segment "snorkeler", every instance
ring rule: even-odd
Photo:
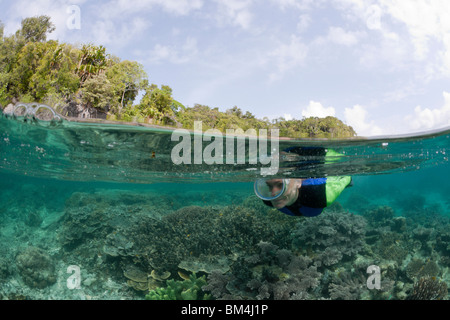
[[[273,207],[286,214],[293,216],[315,217],[322,213],[323,209],[333,203],[345,188],[352,185],[352,178],[349,176],[338,176],[336,177],[302,179],[259,179],[255,181],[254,186],[255,194],[267,205]],[[327,154],[339,155],[335,151],[322,148],[292,148],[284,152],[292,152],[302,155],[309,155],[324,156],[324,160]]]

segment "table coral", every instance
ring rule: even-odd
[[[304,299],[312,297],[312,290],[318,286],[321,273],[317,271],[316,267],[312,265],[312,261],[309,257],[294,255],[292,252],[285,249],[279,249],[277,246],[267,242],[258,243],[259,253],[245,257],[241,257],[232,265],[231,272],[224,274],[220,272],[213,272],[208,275],[207,281],[208,283],[203,289],[209,292],[217,299],[255,299],[259,300],[268,299],[282,300],[293,299]]]
[[[366,223],[363,217],[344,212],[324,212],[323,214],[313,219],[305,219],[298,223],[296,229],[293,233],[293,245],[304,253],[313,255],[316,263],[322,263],[327,266],[335,264],[341,261],[344,256],[350,257],[354,256],[363,249],[366,230]]]

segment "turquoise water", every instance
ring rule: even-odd
[[[173,165],[170,152],[179,141],[171,141],[171,130],[152,127],[66,121],[49,122],[2,115],[0,124],[0,299],[119,299],[140,300],[158,287],[160,291],[172,286],[189,286],[190,282],[184,279],[193,274],[204,280],[195,298],[226,299],[355,299],[448,299],[450,256],[450,165],[448,161],[450,134],[448,129],[414,136],[382,137],[376,139],[280,141],[279,151],[291,146],[320,146],[333,149],[343,155],[326,164],[313,157],[306,159],[281,159],[277,176],[302,178],[314,176],[352,175],[354,184],[343,192],[334,204],[316,218],[290,217],[264,205],[253,193],[253,179],[260,177],[261,161],[250,165],[250,153],[246,153],[240,164]],[[367,272],[368,266],[378,266],[380,273]],[[380,288],[370,286],[380,280]],[[176,297],[192,297],[185,293]]]

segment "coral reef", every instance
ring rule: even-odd
[[[411,294],[406,298],[409,300],[441,300],[447,297],[448,293],[447,289],[447,285],[434,277],[424,277],[419,279],[418,283],[415,283]]]
[[[55,265],[49,255],[39,248],[32,247],[28,247],[16,257],[16,265],[23,280],[28,286],[42,289],[55,283],[56,281]]]
[[[189,278],[185,280],[181,281],[177,281],[172,279],[166,281],[166,287],[162,287],[151,290],[149,292],[145,297],[148,300],[209,300],[211,297],[202,290],[206,283],[205,276],[197,277],[196,274],[191,274]]]
[[[329,295],[331,299],[336,300],[356,300],[361,298],[361,295],[365,292],[369,292],[366,283],[366,275],[361,272],[357,272],[353,273],[348,271],[343,271],[337,273],[333,278],[329,286]]]
[[[170,277],[170,272],[158,273],[154,270],[149,274],[139,269],[134,265],[129,265],[125,267],[123,274],[128,279],[127,282],[128,285],[137,291],[142,291],[146,292],[149,290],[153,290],[162,286],[164,281]]]
[[[248,252],[254,249],[254,245],[263,239],[269,239],[280,245],[288,245],[287,241],[290,228],[285,219],[278,224],[271,223],[270,216],[263,215],[237,207],[230,207],[218,209],[190,206],[178,210],[159,219],[155,219],[146,215],[136,215],[140,218],[125,228],[118,228],[107,236],[103,250],[109,256],[141,265],[145,269],[167,271],[176,274],[179,264],[186,259],[202,256],[217,256],[222,257],[234,254],[241,251]]]
[[[319,267],[321,263],[326,266],[330,266],[338,263],[345,257],[350,258],[354,256],[363,249],[366,230],[366,222],[363,217],[344,212],[335,212],[327,211],[313,219],[306,219],[297,224],[295,231],[293,233],[293,245],[305,254],[312,253],[314,257],[315,262]]]
[[[412,280],[418,278],[427,277],[425,276],[435,277],[439,275],[440,271],[438,266],[435,261],[429,259],[428,261],[423,261],[417,258],[413,258],[407,265],[405,269],[406,275]]]
[[[315,218],[289,217],[272,208],[266,206],[254,196],[243,199],[232,193],[224,195],[227,204],[214,203],[192,191],[181,195],[101,190],[93,192],[75,192],[66,201],[64,209],[51,216],[46,210],[35,210],[28,206],[23,207],[14,220],[14,208],[3,210],[1,229],[0,294],[1,299],[29,299],[58,298],[63,291],[67,276],[66,267],[73,264],[82,266],[82,290],[65,291],[64,295],[81,299],[95,299],[112,297],[120,299],[242,299],[247,300],[278,299],[334,299],[338,300],[375,299],[448,299],[450,257],[450,218],[433,206],[427,206],[419,201],[405,209],[384,206],[365,208],[369,203],[357,202],[359,214],[346,213],[347,207],[337,203]],[[380,268],[381,289],[368,289],[366,269],[372,264]]]
[[[312,265],[312,260],[305,256],[296,256],[291,251],[284,249],[279,249],[276,245],[266,242],[260,242],[258,245],[260,252],[246,258],[242,257],[235,262],[232,267],[231,273],[223,274],[217,271],[208,275],[208,283],[203,289],[211,293],[212,296],[217,299],[255,299],[259,300],[266,299],[284,300],[291,299],[307,299],[311,297],[311,293],[318,285],[321,274],[317,271],[317,267]]]
[[[370,226],[375,227],[381,227],[390,226],[395,216],[394,211],[391,207],[387,206],[382,206],[369,210],[365,211],[363,215],[366,219]]]
[[[8,263],[4,258],[0,258],[0,283],[5,279],[11,274],[11,271]]]

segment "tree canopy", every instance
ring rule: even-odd
[[[21,36],[24,37],[25,41],[30,42],[45,42],[48,34],[55,30],[54,24],[50,22],[50,17],[43,15],[44,16],[32,17],[23,19],[21,23],[22,27],[19,31]]]
[[[25,102],[36,102],[48,104],[64,115],[69,113],[68,106],[75,105],[82,115],[90,114],[93,118],[101,113],[110,119],[125,121],[134,121],[174,126],[193,129],[195,121],[202,121],[204,130],[215,128],[223,132],[227,129],[261,129],[280,128],[280,136],[299,138],[340,138],[356,136],[356,132],[351,128],[335,117],[318,118],[314,117],[297,120],[286,120],[281,118],[270,121],[266,118],[258,119],[250,112],[235,106],[222,113],[217,106],[213,108],[198,103],[192,107],[187,107],[174,99],[172,89],[167,85],[150,84],[147,74],[140,63],[121,59],[108,53],[105,47],[89,43],[78,46],[53,40],[47,40],[47,36],[56,29],[49,17],[45,15],[23,19],[21,27],[14,35],[5,36],[3,24],[0,20],[0,105],[5,106],[10,103]],[[140,101],[136,102],[137,96],[142,96]]]

